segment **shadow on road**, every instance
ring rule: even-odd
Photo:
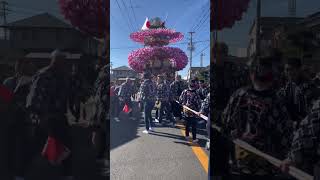
[[[119,116],[120,121],[118,122],[115,121],[114,118],[111,118],[110,125],[110,150],[111,150],[122,145],[127,143],[138,137],[137,134],[141,117],[140,113],[137,108],[133,108],[133,117],[134,117],[138,118],[135,120],[131,120],[128,115],[122,112],[121,112]],[[137,107],[139,106],[135,106],[133,107]]]
[[[150,132],[149,134],[151,135],[163,137],[172,138],[173,139],[184,140],[184,137],[183,136],[179,136],[172,134],[157,132]]]

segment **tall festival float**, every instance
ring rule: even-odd
[[[181,49],[174,47],[167,46],[171,43],[175,43],[183,39],[183,34],[174,30],[165,27],[165,21],[163,21],[157,17],[149,20],[147,17],[141,31],[130,33],[130,38],[135,42],[142,44],[144,47],[133,51],[129,54],[128,61],[129,66],[135,71],[139,73],[148,72],[155,76],[160,75],[168,76],[173,77],[176,72],[181,70],[185,68],[188,63],[188,58],[185,53]]]

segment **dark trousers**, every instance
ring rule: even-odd
[[[111,96],[111,106],[109,107],[112,107],[112,111],[110,112],[112,112],[112,116],[115,117],[119,117],[120,109],[120,105],[119,100],[117,96]]]
[[[161,104],[160,108],[159,123],[162,123],[163,117],[165,112],[166,118],[166,119],[172,121],[170,122],[174,122],[173,117],[172,119],[171,108],[170,103],[167,101],[162,101]]]
[[[80,97],[75,96],[71,96],[69,100],[69,107],[72,114],[73,115],[75,116],[77,122],[79,121],[80,115],[80,106],[81,100],[80,102]]]
[[[189,137],[190,128],[192,128],[191,133],[192,131],[193,140],[197,139],[196,138],[197,128],[197,118],[195,117],[186,117],[185,119],[186,123],[185,121],[186,131],[186,137]]]
[[[155,119],[159,119],[159,108],[157,108],[156,111],[155,115]]]
[[[146,130],[149,130],[150,125],[152,127],[154,127],[154,125],[152,119],[152,114],[151,114],[154,104],[154,102],[152,101],[145,101],[144,104],[144,117],[146,128]]]
[[[106,159],[110,158],[105,155],[110,153],[107,153],[107,134],[108,136],[107,132],[101,129],[96,132],[97,134],[96,133],[97,138],[96,143],[97,155],[97,159],[101,159],[108,158]]]
[[[173,116],[176,117],[182,118],[182,112],[181,114],[182,110],[182,106],[175,101],[172,101],[171,103]]]

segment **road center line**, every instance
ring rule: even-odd
[[[208,164],[209,160],[207,155],[204,151],[199,145],[200,144],[196,143],[189,142],[189,143],[191,146],[194,153],[200,162],[202,166],[208,175]],[[184,137],[185,135],[185,126],[180,123],[176,125],[181,131]]]

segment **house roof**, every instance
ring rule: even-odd
[[[311,24],[311,26],[318,26],[320,23],[319,24],[320,20],[320,11],[315,13],[314,13],[308,16],[304,19],[300,21],[300,24],[304,25]]]
[[[54,16],[48,13],[43,13],[41,14],[40,14],[23,19],[9,23],[5,26],[12,27],[33,27],[52,28],[72,28],[72,26],[68,24]]]
[[[125,70],[130,71],[133,70],[128,67],[126,66],[121,66],[113,69],[114,70]]]

